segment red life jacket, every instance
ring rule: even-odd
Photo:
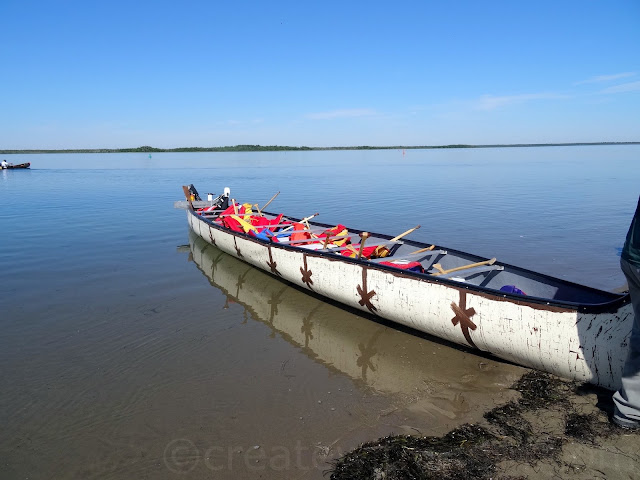
[[[348,230],[344,225],[338,224],[337,226],[333,227],[318,235],[319,238],[325,238],[328,236],[332,237],[337,236],[344,236],[344,239],[334,239],[330,241],[330,243],[339,246],[343,246],[351,242],[351,237],[347,236]]]
[[[225,215],[234,214],[234,210],[233,206],[230,206],[222,212],[221,213],[215,220],[215,222],[225,225],[225,218],[228,218],[223,215]]]
[[[308,232],[302,232],[299,230],[303,230],[307,227],[300,223],[294,223],[294,229],[290,237],[291,243],[295,243],[299,245],[305,245],[312,242],[299,242],[303,240],[311,239],[311,234]]]
[[[223,226],[233,231],[240,232],[244,232],[245,231],[240,222],[230,216],[222,218],[222,222]]]
[[[211,206],[205,207],[197,209],[197,213],[202,213],[215,211],[218,207],[218,206],[213,205]]]
[[[424,273],[424,269],[420,263],[418,262],[396,263],[388,262],[380,262],[380,265],[385,265],[400,269],[407,270],[415,271],[420,273]]]
[[[361,245],[357,244],[352,246],[355,252],[350,249],[347,249],[340,252],[343,256],[351,257],[352,258],[356,258],[359,251],[360,246]],[[372,246],[368,247],[364,247],[361,258],[370,258],[373,252],[376,250],[377,246]]]

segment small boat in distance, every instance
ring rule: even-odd
[[[187,202],[178,202],[175,206],[186,208],[189,226],[195,234],[224,252],[308,291],[367,313],[469,348],[488,352],[500,358],[557,375],[613,389],[619,389],[634,317],[629,295],[601,290],[461,251],[405,239],[419,225],[397,236],[367,232],[340,225],[330,225],[310,220],[318,214],[302,219],[266,212],[263,207],[249,203],[241,204],[230,198],[228,192],[209,202],[194,202],[198,195],[193,186],[183,186]]]
[[[30,162],[26,162],[28,163],[15,164],[17,165],[9,164],[7,165],[2,167],[2,169],[26,169],[30,168]]]

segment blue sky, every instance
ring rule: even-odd
[[[489,144],[619,141],[640,141],[640,1],[458,1],[352,2],[256,1],[55,1],[1,0],[0,5],[0,148],[92,148],[212,146],[244,144],[314,146]]]

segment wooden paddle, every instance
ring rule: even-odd
[[[304,218],[298,222],[295,223],[303,223],[303,224],[309,220],[319,215],[319,213],[316,213],[312,215]],[[282,233],[288,231],[295,227],[292,225],[284,229],[276,233]]]
[[[411,233],[420,228],[421,228],[421,225],[418,225],[414,227],[395,237],[390,240],[390,242],[393,242],[398,240]]]
[[[346,244],[341,248],[344,250],[348,250],[352,253],[353,253],[356,258],[358,254],[358,251],[350,244]],[[335,251],[340,251],[339,249]]]
[[[423,248],[410,253],[410,255],[415,254],[422,253],[424,252],[433,250],[435,247],[435,245],[431,245],[430,247]]]
[[[341,235],[336,235],[332,236],[328,232],[323,244],[323,250],[326,250],[330,241],[332,244],[334,239],[335,240],[337,239],[340,240],[348,237]],[[348,244],[344,244],[342,248],[349,251],[357,256],[358,252],[353,246]],[[367,236],[369,235],[367,232]]]
[[[280,191],[278,191],[263,207],[258,209],[259,211],[263,211],[275,198],[279,195]]]
[[[372,257],[375,255],[377,257],[385,257],[389,255],[390,251],[386,246],[382,245],[377,247]],[[402,238],[420,228],[422,226],[418,225],[410,229],[391,239],[389,243],[397,241]]]
[[[439,271],[431,275],[437,276],[454,272],[471,268],[479,266],[488,265],[493,265],[497,260],[494,256],[494,258],[484,261],[470,264],[445,270],[441,266],[440,264],[434,264],[433,267]]]
[[[358,235],[362,238],[361,239],[359,250],[356,258],[360,259],[362,256],[362,254],[364,247],[366,239],[371,235],[367,232],[363,232]]]

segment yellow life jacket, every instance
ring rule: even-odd
[[[250,224],[249,222],[237,215],[230,215],[231,218],[235,220],[241,225],[244,230],[245,233],[247,233],[251,230],[253,230],[255,234],[256,233],[258,232],[257,228]]]

